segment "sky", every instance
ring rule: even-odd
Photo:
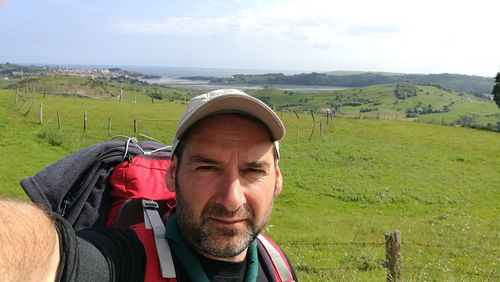
[[[134,66],[174,66],[179,67],[314,71],[377,71],[411,73],[453,73],[493,77],[500,69],[500,0],[459,1],[455,0],[270,0],[219,0],[197,1],[165,0],[132,1],[126,0],[0,0],[0,63],[45,64],[72,64]]]

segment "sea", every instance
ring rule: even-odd
[[[266,88],[266,85],[239,85],[215,84],[209,83],[209,80],[199,80],[183,79],[183,77],[227,77],[238,74],[248,75],[255,74],[282,73],[286,75],[290,75],[302,73],[309,73],[313,71],[296,70],[254,69],[220,68],[179,67],[171,66],[137,66],[115,65],[91,65],[66,64],[57,66],[63,67],[89,69],[97,69],[118,68],[129,71],[133,71],[151,75],[157,75],[161,77],[157,79],[147,79],[147,83],[154,83],[171,87],[176,88],[207,91],[224,88],[234,88],[244,90],[257,90]],[[272,87],[281,90],[300,92],[323,91],[329,91],[345,89],[345,87],[325,86],[284,85],[272,85]]]

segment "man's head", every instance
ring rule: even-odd
[[[175,153],[167,175],[167,185],[171,191],[177,191],[177,205],[179,228],[189,244],[199,252],[209,257],[228,260],[240,260],[244,258],[248,245],[263,229],[269,218],[274,197],[280,193],[282,188],[282,176],[278,165],[275,142],[284,136],[284,127],[274,112],[262,102],[237,90],[224,90],[217,93],[204,94],[208,102],[202,102],[202,111],[199,107],[189,108],[180,123],[174,143]],[[196,116],[194,122],[192,114]],[[211,107],[211,112],[206,108]]]
[[[274,111],[263,102],[241,91],[234,89],[218,89],[192,98],[189,102],[186,111],[182,117],[177,127],[172,145],[172,151],[176,154],[177,148],[185,136],[185,133],[197,122],[208,117],[219,114],[228,113],[236,113],[252,117],[261,122],[269,129],[272,139],[275,144],[276,153],[279,159],[279,141],[284,137],[285,131],[284,125]]]

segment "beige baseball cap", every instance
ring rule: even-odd
[[[239,90],[233,89],[218,89],[192,98],[188,103],[187,109],[180,121],[177,127],[172,145],[172,151],[173,153],[186,131],[198,121],[204,118],[218,114],[231,113],[239,113],[251,116],[261,121],[268,127],[275,145],[278,157],[279,157],[279,145],[278,141],[284,137],[285,133],[285,128],[281,120],[273,110],[263,102]]]

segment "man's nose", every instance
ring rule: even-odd
[[[244,188],[241,183],[238,173],[227,173],[224,180],[222,186],[221,184],[220,190],[218,194],[217,202],[223,205],[227,210],[232,212],[237,211],[240,207],[246,203],[244,192]]]

